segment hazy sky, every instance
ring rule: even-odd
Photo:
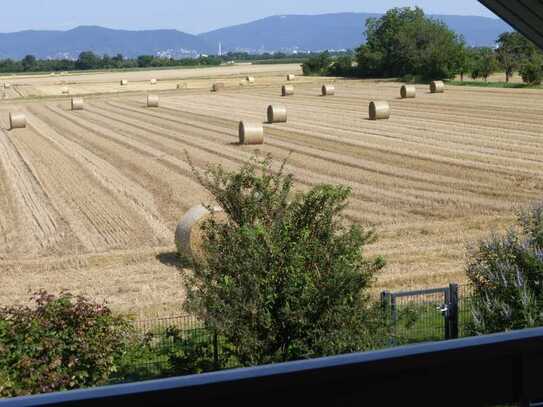
[[[23,0],[9,1],[3,0],[0,32],[9,32],[30,29],[69,29],[79,25],[99,25],[113,28],[136,29],[173,28],[192,33],[201,33],[212,29],[246,22],[271,15],[284,14],[313,14],[333,12],[382,12],[392,7],[401,6],[421,6],[427,13],[438,14],[481,15],[492,16],[492,14],[475,0],[430,0],[408,1],[383,0],[375,1],[351,0],[274,0],[270,1],[254,0],[96,0],[79,1],[75,0]]]

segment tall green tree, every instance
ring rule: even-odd
[[[76,63],[76,68],[84,70],[92,69],[96,69],[100,68],[100,57],[90,51],[85,51],[80,54]]]
[[[497,42],[498,47],[496,51],[497,59],[506,76],[506,82],[509,82],[515,71],[519,69],[525,63],[531,60],[536,53],[537,55],[537,49],[534,44],[521,34],[517,32],[507,32],[501,34],[498,39]]]
[[[366,32],[367,42],[358,49],[357,58],[360,72],[367,75],[400,77],[407,75],[416,75],[428,79],[441,79],[454,77],[459,71],[464,44],[464,40],[452,31],[442,22],[426,17],[422,9],[418,8],[394,8],[378,19],[368,19]]]
[[[37,61],[35,56],[31,55],[26,55],[21,62],[23,67],[24,71],[30,71],[34,70],[37,66]]]

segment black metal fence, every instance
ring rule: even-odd
[[[237,361],[230,356],[225,341],[202,322],[191,316],[178,316],[168,318],[144,320],[135,322],[138,343],[144,343],[144,347],[138,346],[136,352],[127,356],[123,370],[123,381],[129,380],[133,381],[152,378],[175,376],[185,373],[209,371],[239,367]],[[390,342],[391,346],[460,338],[469,336],[468,326],[471,316],[471,293],[469,287],[452,284],[447,287],[426,290],[397,292],[382,292],[381,297],[382,304],[391,323],[394,333]]]

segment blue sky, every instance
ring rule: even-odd
[[[492,16],[492,14],[475,0],[431,0],[405,1],[384,0],[374,1],[352,0],[275,0],[269,1],[253,0],[84,0],[19,0],[2,2],[2,19],[1,32],[9,32],[27,29],[69,29],[79,25],[100,25],[113,28],[136,29],[173,28],[195,34],[217,28],[246,22],[271,15],[284,14],[314,14],[334,12],[382,12],[392,7],[420,5],[427,13],[438,14],[479,15]]]

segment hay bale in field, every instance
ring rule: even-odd
[[[247,122],[241,121],[239,124],[239,144],[244,145],[255,145],[264,143],[264,130],[262,124],[253,122]]]
[[[294,86],[292,85],[283,85],[282,88],[282,95],[283,97],[290,96],[294,95]]]
[[[9,115],[10,125],[10,129],[25,128],[26,126],[26,116],[22,113],[10,113]]]
[[[120,81],[120,86],[127,86],[128,84],[128,80],[124,79]]]
[[[218,82],[213,84],[212,89],[213,92],[218,92],[225,89],[225,83],[222,82]]]
[[[335,88],[334,86],[329,84],[327,86],[326,84],[322,86],[322,96],[330,96],[335,95]]]
[[[61,93],[64,94],[69,94],[70,92],[68,87],[62,87],[61,89]]]
[[[267,117],[268,123],[283,123],[287,122],[287,110],[286,106],[282,105],[270,105],[267,109]]]
[[[288,74],[287,77],[287,81],[294,81],[296,78],[297,77],[293,74]]]
[[[433,93],[444,93],[445,89],[445,85],[443,81],[432,81],[430,85],[430,92]]]
[[[11,84],[6,82],[4,84],[4,88],[6,89],[11,88]]]
[[[416,98],[416,87],[413,85],[403,85],[401,88],[401,96],[403,99],[408,98]]]
[[[189,257],[194,259],[202,256],[202,242],[204,237],[204,233],[202,229],[203,224],[214,216],[219,221],[225,221],[226,216],[221,207],[215,207],[211,213],[204,205],[199,205],[190,209],[183,217],[177,226],[175,234],[175,243],[179,254],[183,256]]]
[[[247,76],[246,79],[246,81],[250,84],[256,83],[255,82],[255,78],[251,76]]]
[[[159,96],[157,95],[148,95],[147,100],[147,107],[152,108],[158,108],[159,106]]]
[[[75,97],[71,99],[71,110],[83,110],[84,108],[84,102],[83,98],[77,98]]]
[[[391,109],[389,103],[385,101],[372,101],[369,105],[369,120],[376,120],[389,119],[391,114]]]
[[[176,87],[178,88],[176,89],[186,89],[188,87],[186,83],[178,83]]]
[[[152,85],[156,85],[157,83],[157,79],[154,78],[150,80],[150,84]]]

